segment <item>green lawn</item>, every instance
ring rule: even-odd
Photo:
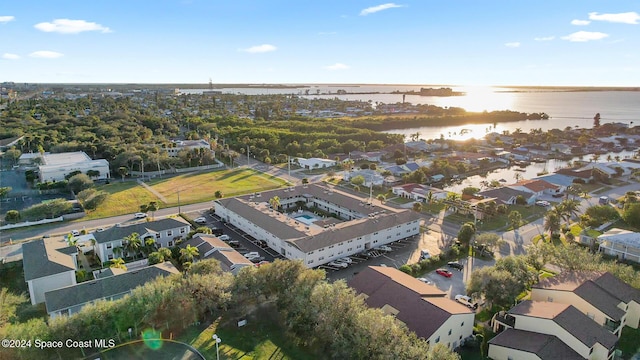
[[[141,205],[146,204],[152,201],[160,201],[157,197],[135,182],[131,181],[125,182],[117,182],[97,187],[98,190],[103,190],[110,194],[104,202],[96,210],[88,212],[86,217],[81,220],[86,220],[102,218],[138,212]]]
[[[640,352],[640,344],[637,339],[640,339],[640,329],[634,329],[626,325],[622,330],[622,332],[617,348],[622,350],[622,355],[623,359],[630,359],[636,352]]]
[[[133,181],[111,183],[97,188],[110,194],[106,201],[94,211],[89,212],[83,220],[88,220],[138,212],[141,205],[147,204],[152,201],[158,202],[161,208],[178,205],[178,190],[180,190],[180,203],[183,205],[211,200],[215,200],[215,192],[219,190],[226,197],[251,192],[278,188],[286,185],[285,181],[279,178],[248,169],[232,169],[226,170],[202,173],[188,173],[164,179],[156,179],[146,183],[167,199],[166,203],[151,192]]]
[[[261,173],[251,169],[231,169],[227,170],[217,171],[212,172],[183,174],[166,179],[161,179],[153,180],[146,183],[166,198],[168,202],[165,206],[176,206],[178,203],[178,191],[180,191],[180,204],[188,204],[211,200],[215,199],[215,192],[220,190],[225,197],[252,192],[256,192],[278,188],[286,185],[285,181],[279,178]]]
[[[313,355],[300,348],[295,346],[286,338],[278,325],[267,319],[250,321],[246,326],[238,328],[235,323],[223,325],[217,322],[207,327],[193,327],[180,336],[177,340],[190,344],[197,349],[208,359],[216,359],[216,344],[212,339],[213,334],[217,334],[222,340],[219,347],[220,359],[305,359],[315,359]]]

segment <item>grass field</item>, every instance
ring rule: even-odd
[[[141,205],[146,204],[152,201],[160,201],[157,197],[135,182],[128,181],[126,182],[118,182],[105,185],[98,187],[98,190],[106,191],[110,194],[105,201],[95,210],[87,213],[87,216],[82,221],[132,213],[139,211]]]
[[[166,198],[169,206],[175,206],[178,202],[178,191],[180,191],[180,200],[181,204],[195,203],[215,199],[215,192],[220,190],[225,197],[251,192],[268,190],[277,188],[286,185],[285,181],[279,178],[261,173],[257,171],[249,169],[232,169],[228,170],[218,171],[203,173],[193,173],[180,175],[165,179],[157,179],[146,183]]]
[[[98,190],[104,190],[110,194],[106,201],[94,211],[89,212],[83,220],[87,220],[133,213],[140,211],[140,206],[156,200],[162,208],[178,205],[178,189],[180,193],[180,203],[184,205],[211,200],[215,199],[215,192],[220,190],[225,197],[251,192],[273,189],[287,185],[284,180],[249,169],[233,169],[212,172],[184,174],[164,179],[156,179],[146,183],[168,201],[164,202],[150,191],[133,181],[117,182],[98,187]]]

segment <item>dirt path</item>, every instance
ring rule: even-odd
[[[154,189],[148,185],[143,181],[140,179],[138,179],[137,182],[143,187],[157,197],[164,203],[166,204],[169,202],[168,201],[164,196]]]

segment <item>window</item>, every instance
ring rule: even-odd
[[[324,260],[324,257],[319,257],[318,261],[319,260],[320,261]]]
[[[387,235],[387,239],[391,239],[391,238],[390,234],[388,237]]]
[[[160,233],[156,233],[155,235],[156,239],[160,239]]]
[[[306,263],[311,264],[315,261],[313,260],[307,260],[309,261]]]
[[[334,245],[331,245],[327,248],[331,249],[334,248]]]
[[[378,232],[374,232],[373,236],[374,235],[378,235]]]
[[[322,249],[318,249],[318,252],[320,252],[324,251],[324,248],[320,248]]]
[[[451,328],[448,332],[449,337],[452,333],[452,332]]]
[[[348,248],[347,251],[349,252],[353,250],[353,248]]]
[[[440,339],[440,336],[438,336],[435,340],[434,342],[437,343],[439,343]]]
[[[362,248],[362,245],[357,245],[357,248]]]
[[[185,229],[184,227],[180,229],[180,233],[182,234],[186,233],[186,227]]]
[[[111,255],[108,255],[108,260],[112,260],[114,258],[113,255],[109,254]]]
[[[106,246],[106,249],[112,249],[112,246],[114,246],[110,243],[109,242]]]
[[[593,348],[594,347],[590,348],[590,350],[589,354],[591,355],[593,352]]]
[[[168,232],[167,230],[167,235],[168,237],[172,236],[172,232],[170,229]]]
[[[169,241],[168,243],[168,247],[174,246],[173,245],[173,241]]]
[[[464,322],[462,322],[461,325],[462,328],[464,326]]]
[[[314,251],[311,251],[307,254],[310,255],[314,254]]]

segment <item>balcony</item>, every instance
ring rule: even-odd
[[[620,321],[613,321],[610,319],[606,319],[605,323],[603,325],[604,328],[613,333],[615,333],[620,329],[621,323]]]

